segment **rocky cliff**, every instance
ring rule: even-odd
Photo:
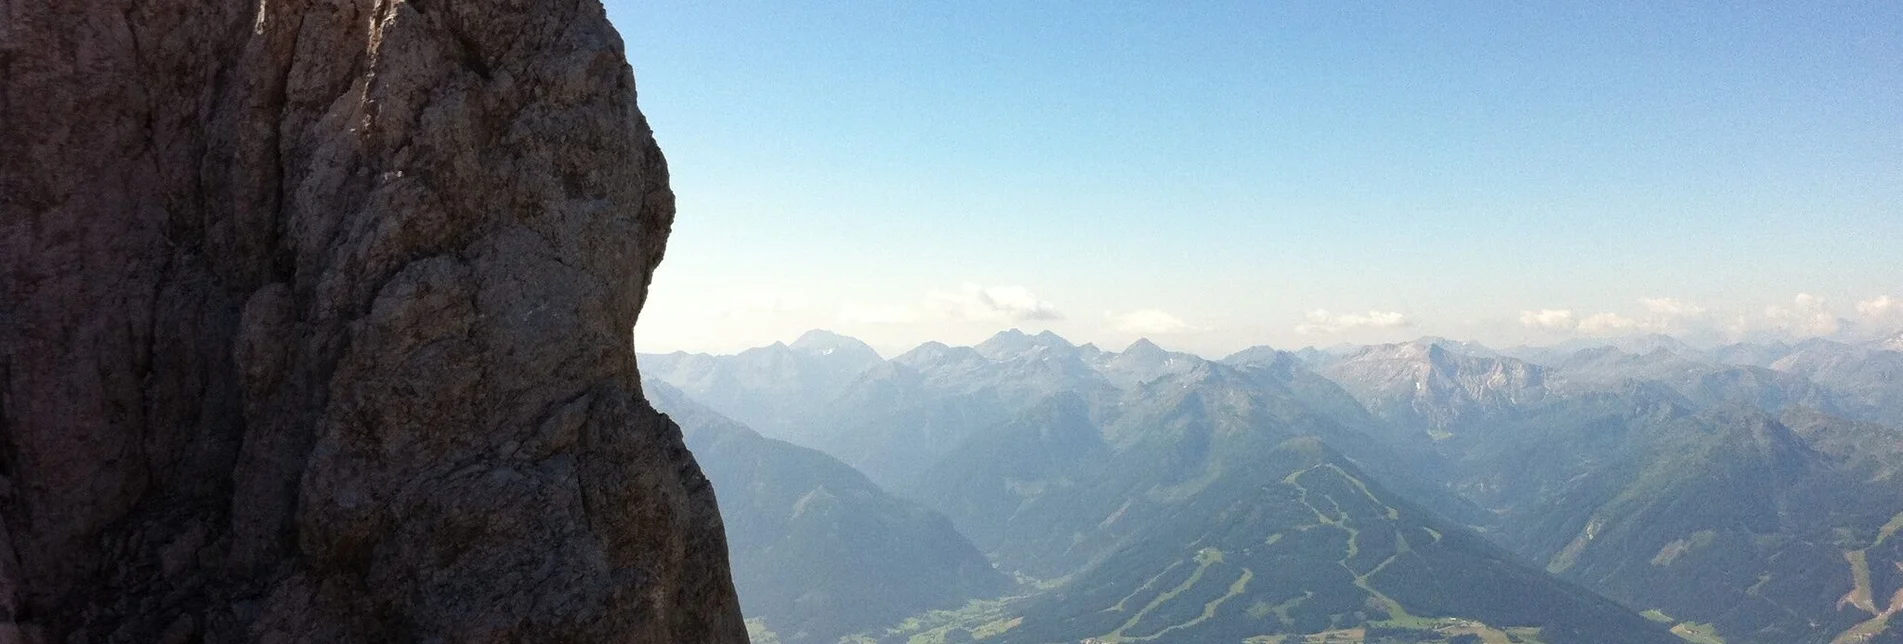
[[[740,642],[744,637],[713,494],[672,424],[641,399],[630,335],[675,212],[664,161],[636,104],[632,74],[598,0],[160,0],[76,3],[0,0],[0,425],[0,642],[463,641]]]

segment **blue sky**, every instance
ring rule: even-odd
[[[1287,346],[1392,340],[1434,334],[1505,344],[1658,330],[1711,341],[1754,334],[1859,334],[1903,323],[1903,3],[1268,3],[780,3],[608,2],[627,45],[643,108],[669,158],[681,213],[636,335],[641,350],[728,350],[787,339],[816,326],[860,336],[889,354],[927,339],[969,343],[1004,327],[1042,328],[1115,347],[1146,334],[1167,346],[1214,354],[1259,343]]]

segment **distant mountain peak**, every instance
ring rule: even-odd
[[[950,361],[983,360],[979,353],[971,347],[955,347],[936,341],[928,341],[892,359],[894,363],[917,367]]]
[[[1206,365],[1207,361],[1190,354],[1169,352],[1146,338],[1137,340],[1120,353],[1099,355],[1093,362],[1093,368],[1119,386],[1129,387],[1146,383],[1167,375],[1187,375]]]
[[[826,330],[814,329],[804,333],[789,346],[792,350],[811,355],[831,355],[835,353],[843,353],[855,355],[861,358],[879,359],[877,352],[868,345],[859,339]]]
[[[813,329],[801,334],[791,345],[795,347],[818,345],[833,345],[843,343],[855,343],[859,340],[829,330],[819,329]]]
[[[1071,352],[1077,347],[1052,331],[1044,330],[1033,336],[1015,328],[1007,330],[999,332],[974,348],[982,355],[991,360],[1006,360],[1039,349],[1062,352]]]
[[[1439,336],[1423,336],[1412,343],[1426,347],[1437,347],[1443,351],[1478,357],[1499,357],[1499,352],[1479,343],[1470,341],[1454,340]]]
[[[1292,359],[1291,354],[1278,350],[1268,345],[1257,345],[1240,350],[1223,358],[1220,362],[1233,365],[1266,365],[1278,363],[1288,359]]]
[[[1364,346],[1347,357],[1349,361],[1401,361],[1410,362],[1431,361],[1437,353],[1446,353],[1436,342],[1423,340]]]
[[[1165,356],[1169,353],[1147,338],[1140,338],[1127,347],[1123,352],[1125,355],[1140,356]]]

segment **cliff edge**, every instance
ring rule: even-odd
[[[0,381],[0,642],[475,641],[745,642],[714,497],[673,424],[643,401],[630,335],[675,213],[664,161],[636,104],[632,73],[598,0],[428,0],[47,2],[0,0]]]

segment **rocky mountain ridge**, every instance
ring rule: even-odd
[[[1900,428],[1854,418],[1893,400],[1882,347],[1825,342],[1698,349],[1664,338],[1640,338],[1615,346],[1503,350],[1436,338],[1387,345],[1294,351],[1255,347],[1214,362],[1140,341],[1120,353],[1071,343],[1053,334],[1005,331],[973,348],[930,343],[864,370],[828,407],[835,422],[815,433],[835,442],[813,445],[867,468],[887,488],[945,512],[1001,568],[1048,581],[1025,595],[917,617],[876,640],[970,636],[983,641],[1041,641],[1073,637],[1245,637],[1273,633],[1450,641],[1465,635],[1602,642],[1615,629],[1648,630],[1596,606],[1596,592],[1696,637],[1715,631],[1737,642],[1827,642],[1853,632],[1888,637],[1881,598],[1896,589],[1894,526],[1903,525],[1903,498],[1895,493]],[[1486,565],[1524,585],[1519,595],[1567,596],[1566,582],[1590,589],[1566,613],[1491,615],[1437,603],[1482,592],[1473,587],[1425,592],[1401,561],[1428,555],[1421,545],[1458,532],[1472,537],[1434,556],[1441,576]],[[1344,520],[1326,510],[1364,502],[1347,487],[1327,494],[1320,524],[1275,499],[1311,487],[1302,472],[1326,465],[1390,510]],[[1355,554],[1377,552],[1380,534],[1401,535],[1386,568],[1356,568]],[[1338,560],[1353,573],[1339,586],[1326,565],[1300,580],[1261,573]],[[1801,344],[1827,368],[1844,380],[1825,383],[1800,370]],[[1288,472],[1268,465],[1292,454],[1316,455]],[[1349,524],[1347,545],[1321,538]],[[1436,622],[1414,611],[1465,618]]]
[[[842,636],[894,623],[919,612],[960,607],[968,600],[996,596],[1012,586],[1010,578],[998,572],[942,515],[882,491],[854,469],[820,452],[765,437],[690,400],[684,394],[655,379],[644,384],[651,402],[682,427],[688,444],[719,494],[737,589],[750,624],[775,635],[781,643],[834,643]]]
[[[5,2],[0,49],[0,423],[0,640],[12,642],[477,641],[744,641],[714,496],[674,426],[642,400],[630,335],[675,215],[666,164],[639,109],[621,42],[598,2],[190,2],[163,0],[130,4]]]

